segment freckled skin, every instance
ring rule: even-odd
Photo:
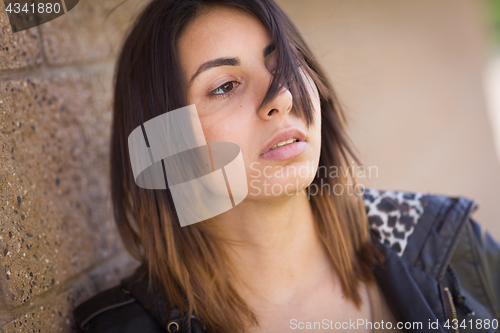
[[[238,144],[242,151],[246,169],[250,195],[244,200],[268,200],[274,195],[269,191],[274,186],[281,189],[287,188],[288,193],[294,193],[300,188],[304,188],[312,182],[319,159],[321,138],[321,125],[319,99],[315,85],[310,85],[309,90],[315,107],[314,114],[314,125],[307,129],[304,119],[299,119],[295,111],[291,112],[292,95],[288,90],[284,90],[269,103],[258,109],[261,102],[273,77],[271,73],[275,51],[264,58],[263,51],[271,42],[270,35],[257,18],[244,11],[227,7],[219,6],[200,15],[189,25],[179,40],[179,50],[182,67],[186,78],[191,78],[201,64],[217,58],[239,58],[241,66],[223,66],[212,68],[199,74],[194,80],[188,90],[188,102],[196,105],[207,142],[232,142]],[[268,142],[279,130],[292,126],[299,129],[306,134],[307,149],[300,156],[284,161],[270,161],[262,159],[260,155]],[[210,93],[231,80],[239,83],[225,95],[210,95]],[[278,191],[277,196],[287,195],[284,191]],[[263,194],[266,187],[269,195]],[[258,195],[258,187],[263,195]],[[299,175],[300,170],[304,171]]]

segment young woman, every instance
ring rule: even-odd
[[[291,21],[272,0],[153,0],[139,16],[123,46],[116,68],[111,158],[112,195],[115,218],[125,246],[143,265],[119,286],[99,294],[74,310],[79,330],[90,332],[270,332],[339,330],[364,332],[381,331],[493,331],[498,324],[500,291],[500,246],[485,232],[481,238],[480,227],[469,218],[475,204],[467,199],[388,191],[359,191],[351,161],[356,160],[345,132],[345,117],[329,81]],[[189,105],[195,105],[206,142],[232,142],[240,147],[247,176],[248,196],[231,210],[201,222],[181,227],[170,189],[150,190],[137,186],[131,167],[128,139],[131,132],[151,119]]]

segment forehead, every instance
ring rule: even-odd
[[[193,73],[197,67],[206,61],[222,57],[243,57],[244,55],[257,54],[262,55],[262,50],[270,41],[270,35],[259,19],[252,14],[244,10],[234,7],[217,5],[203,9],[186,28],[178,40],[178,47],[180,59],[184,69],[188,75]]]

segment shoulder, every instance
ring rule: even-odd
[[[500,315],[500,243],[485,229],[470,216],[478,207],[475,201],[464,197],[460,197],[405,191],[367,189],[362,195],[370,227],[373,237],[411,265],[430,275],[438,281],[443,281],[448,271],[453,270],[471,298],[476,298],[480,304],[488,304],[493,313]]]
[[[159,332],[163,332],[162,328],[131,294],[120,285],[102,292],[96,295],[78,306],[73,312],[75,323],[79,332],[105,333],[132,332],[143,332],[148,333]]]

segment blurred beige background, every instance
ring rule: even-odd
[[[102,290],[114,285],[137,265],[124,250],[114,225],[110,202],[108,167],[113,71],[120,43],[132,20],[147,0],[82,0],[72,11],[46,24],[13,35],[4,6],[0,0],[0,333],[21,332],[76,332],[72,314],[74,307]],[[474,217],[500,239],[499,217],[496,210],[500,197],[500,123],[500,60],[491,56],[485,4],[494,0],[343,0],[278,0],[300,29],[329,74],[348,112],[350,120],[350,133],[365,165],[378,167],[378,176],[364,182],[373,188],[431,192],[477,199],[480,206]],[[497,24],[500,31],[500,4]]]
[[[362,0],[351,1],[329,0],[278,0],[281,6],[298,26],[329,75],[347,111],[350,121],[349,131],[365,166],[377,166],[378,176],[372,171],[372,178],[363,182],[368,186],[376,188],[428,192],[456,196],[464,196],[477,200],[479,207],[473,217],[500,239],[500,220],[497,209],[500,202],[500,159],[495,148],[495,133],[500,127],[492,121],[500,112],[491,110],[491,98],[500,97],[500,86],[487,85],[496,80],[491,68],[488,28],[485,22],[486,1],[446,0],[427,0],[409,1],[387,0],[378,1]]]

